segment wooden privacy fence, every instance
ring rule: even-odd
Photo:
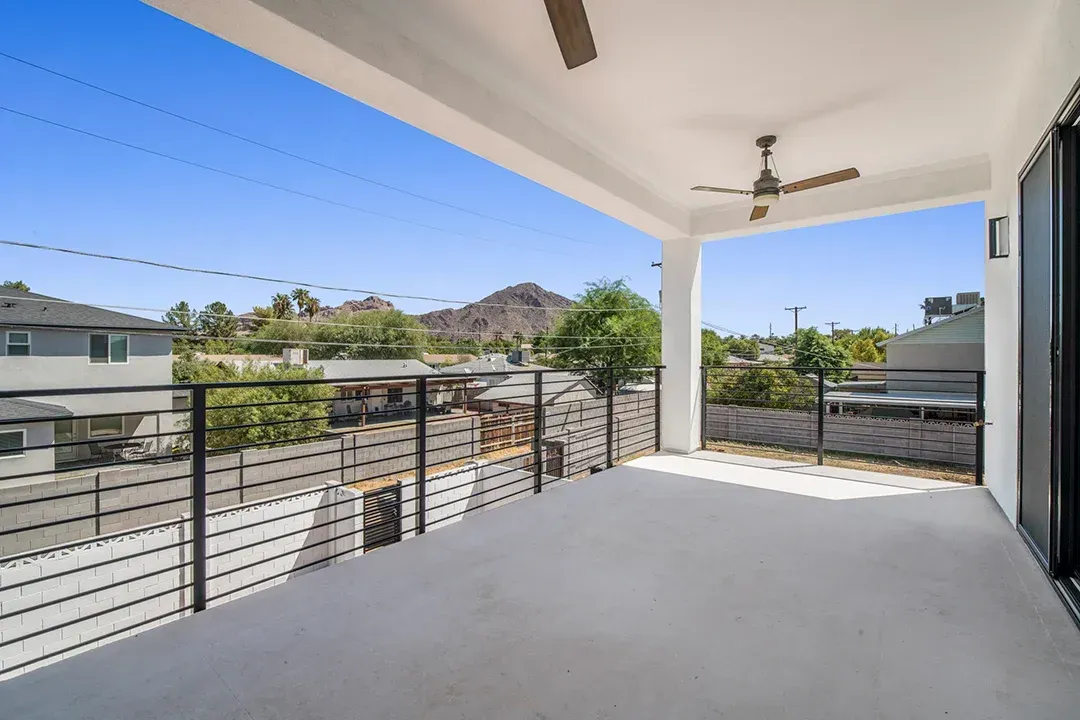
[[[534,418],[532,410],[525,410],[504,415],[482,417],[480,425],[480,452],[487,452],[517,445],[528,441],[532,438],[534,430]]]
[[[829,415],[825,415],[823,431],[824,449],[857,454],[974,466],[976,429],[972,423]],[[817,411],[782,410],[710,404],[707,408],[705,435],[707,440],[732,441],[810,449],[816,447]]]

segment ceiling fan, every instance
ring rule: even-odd
[[[749,219],[753,221],[764,218],[770,206],[778,202],[782,193],[787,194],[820,187],[861,177],[859,171],[854,167],[821,175],[782,185],[775,171],[775,164],[770,169],[769,160],[773,153],[770,148],[776,143],[776,136],[767,135],[757,139],[756,145],[762,149],[762,169],[758,180],[753,183],[753,190],[742,190],[699,185],[690,190],[699,191],[747,195],[753,196],[754,206]]]
[[[567,69],[572,69],[596,59],[597,54],[590,26],[582,0],[545,0],[548,16]]]

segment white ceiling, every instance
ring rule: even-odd
[[[855,165],[864,177],[847,185],[874,184],[879,177],[918,176],[923,166],[969,166],[986,161],[1032,43],[1053,0],[773,0],[585,0],[599,59],[569,72],[564,67],[541,0],[149,0],[156,5],[547,184],[657,234],[714,231],[702,218],[729,217],[715,224],[715,232],[747,231],[748,199],[689,192],[696,183],[749,188],[759,167],[755,137],[776,133],[775,160],[785,182]],[[447,104],[462,76],[483,89],[482,96],[461,90],[458,111],[543,157],[534,163],[461,133],[427,109],[412,111],[369,83],[360,83],[335,61],[315,63],[313,46],[297,53],[298,36],[255,37],[252,6],[271,13]],[[797,218],[793,195],[770,212],[770,223]],[[546,167],[548,160],[584,178],[590,187],[579,189]],[[813,213],[809,197],[847,192],[839,187],[808,192],[800,214]],[[625,205],[643,208],[662,221],[656,225],[639,220]],[[551,138],[573,144],[574,162]],[[607,202],[597,187],[617,198]]]

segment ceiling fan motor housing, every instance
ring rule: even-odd
[[[780,195],[779,186],[780,182],[771,169],[766,168],[762,170],[759,179],[754,182],[753,191],[754,204],[757,206],[770,206],[778,202]]]

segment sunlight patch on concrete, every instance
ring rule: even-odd
[[[726,483],[830,500],[844,500],[917,494],[925,491],[915,489],[788,472],[782,470],[731,464],[687,456],[660,453],[628,462],[625,466],[717,481]]]

